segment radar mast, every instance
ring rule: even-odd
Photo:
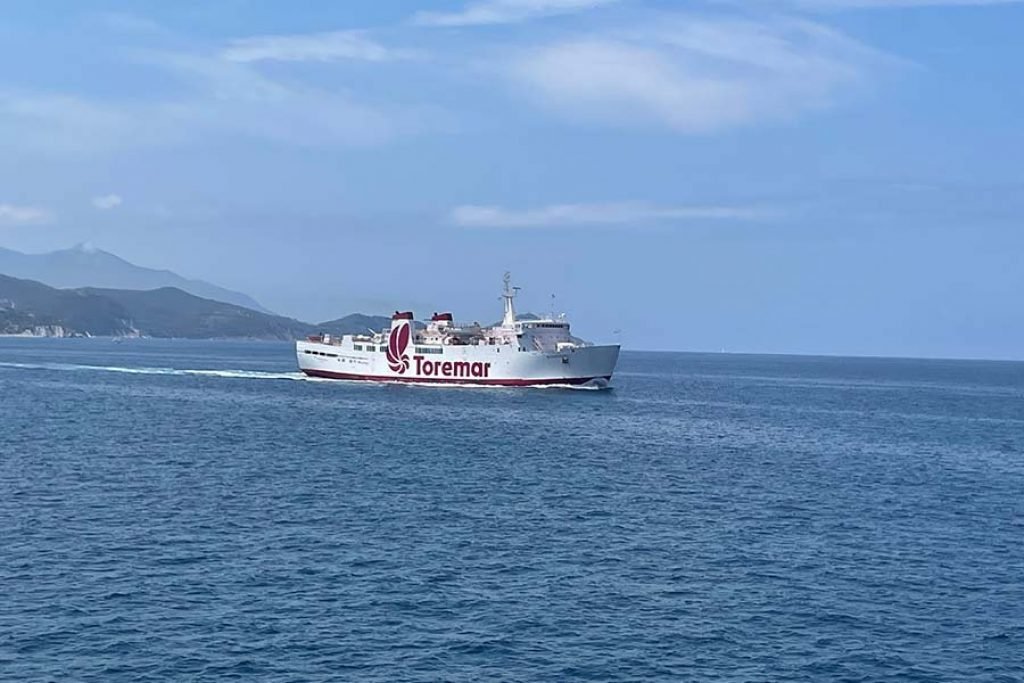
[[[514,304],[514,299],[517,293],[520,288],[511,285],[511,273],[506,271],[503,278],[504,286],[502,297],[504,301],[504,313],[502,322],[502,326],[508,328],[514,327],[516,319],[516,314]]]

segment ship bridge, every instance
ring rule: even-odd
[[[520,349],[529,351],[558,352],[578,346],[570,333],[569,323],[564,320],[548,319],[540,319],[541,320],[516,321],[514,325],[515,333],[518,340]]]

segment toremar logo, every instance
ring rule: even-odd
[[[386,354],[388,364],[391,370],[400,374],[404,374],[408,369],[410,365],[410,359],[406,352],[410,341],[411,333],[411,328],[409,322],[405,322],[393,328],[390,332]]]

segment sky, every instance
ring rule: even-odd
[[[167,269],[246,292],[277,312],[313,322],[358,312],[453,310],[459,319],[496,320],[504,270],[521,286],[519,310],[567,312],[579,336],[640,349],[1024,359],[1024,2],[989,0],[466,0],[427,2],[77,0],[7,1],[0,32],[0,246],[38,253],[86,242],[144,266]]]

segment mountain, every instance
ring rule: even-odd
[[[318,331],[324,332],[334,335],[365,333],[369,330],[378,331],[389,328],[391,324],[391,318],[387,316],[366,315],[357,313],[348,315],[334,320],[319,323],[315,326]]]
[[[324,332],[334,335],[355,334],[362,334],[372,331],[376,332],[389,329],[392,321],[390,316],[379,316],[355,313],[334,320],[318,323],[315,327],[317,331]],[[425,323],[418,321],[413,321],[414,329],[422,329],[426,327]]]
[[[142,336],[172,338],[251,338],[293,340],[319,331],[339,335],[385,330],[391,325],[391,317],[355,314],[313,325],[296,320],[194,295],[175,287],[164,287],[147,290],[133,290],[93,287],[60,289],[35,281],[0,275],[0,334],[33,334],[39,336],[89,335],[94,336]],[[527,313],[518,317],[522,320],[537,319],[535,315]],[[415,321],[416,329],[423,329],[424,323]]]
[[[0,275],[0,333],[17,334],[25,331],[49,334],[82,334],[97,336],[139,335],[157,337],[204,338],[236,337],[289,340],[309,334],[313,330],[308,324],[288,318],[267,314],[231,304],[198,297],[176,288],[168,287],[145,291],[93,288],[57,289],[37,282]]]
[[[168,270],[157,270],[137,266],[113,254],[84,245],[78,245],[72,248],[40,254],[27,254],[0,247],[0,272],[13,277],[37,281],[58,288],[98,287],[115,289],[150,290],[166,287],[174,287],[198,297],[224,302],[270,314],[249,296],[199,280],[190,280]]]
[[[59,335],[75,333],[86,333],[98,336],[118,336],[132,333],[129,313],[115,302],[96,294],[78,290],[58,290],[34,281],[23,280],[0,275],[0,333],[13,334],[45,328],[40,334],[49,335],[58,334],[55,330],[60,329]]]

